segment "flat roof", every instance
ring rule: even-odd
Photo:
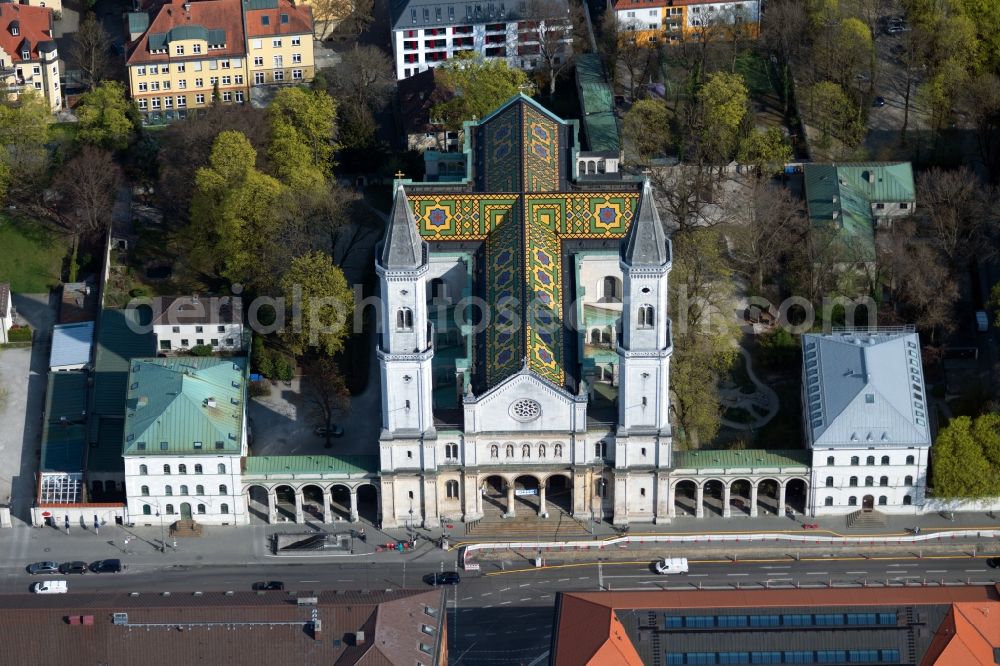
[[[312,455],[308,456],[255,456],[246,458],[244,475],[272,475],[308,473],[317,474],[339,474],[352,476],[377,474],[379,467],[379,457],[374,455],[346,455],[342,456],[322,455]]]
[[[677,451],[673,453],[673,469],[713,469],[742,468],[809,467],[811,452],[804,450],[776,450],[746,449],[744,450],[715,450]]]
[[[54,368],[80,366],[90,364],[94,338],[94,321],[87,321],[70,324],[58,324],[53,327],[53,333],[50,356],[49,367]]]

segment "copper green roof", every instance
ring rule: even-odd
[[[607,78],[605,70],[600,58],[597,54],[583,54],[576,57],[576,76],[581,99],[582,123],[590,151],[620,153],[620,138],[617,120],[615,113],[613,92]]]
[[[103,309],[98,324],[94,375],[93,410],[95,414],[124,417],[125,411],[125,399],[128,383],[129,361],[135,357],[151,356],[155,354],[155,339],[151,331],[142,332],[141,325],[147,322],[150,312],[142,310]]]
[[[806,468],[810,461],[810,452],[805,450],[769,450],[748,449],[744,450],[716,450],[678,451],[673,453],[673,469],[709,469],[799,467]]]
[[[48,377],[45,404],[45,422],[43,427],[41,449],[41,471],[48,472],[78,473],[83,471],[86,440],[87,372],[49,372]]]
[[[156,455],[239,453],[241,449],[246,395],[246,359],[241,357],[174,357],[133,359],[128,379],[127,408],[123,454]]]
[[[326,455],[313,455],[311,456],[256,456],[246,458],[244,476],[255,475],[320,474],[367,475],[377,474],[379,467],[379,456],[349,455],[340,456]]]

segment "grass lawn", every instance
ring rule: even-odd
[[[63,261],[68,251],[68,239],[33,220],[19,216],[13,216],[3,213],[0,217],[0,246],[4,254],[4,260],[0,264],[0,282],[10,282],[12,291],[24,293],[39,293],[46,292],[60,282]]]

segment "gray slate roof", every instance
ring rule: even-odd
[[[58,325],[54,326],[50,357],[49,368],[55,368],[79,365],[87,365],[90,361],[94,338],[94,321]]]
[[[803,336],[803,350],[806,427],[811,448],[841,447],[850,448],[870,447],[931,446],[927,400],[923,378],[919,339],[915,333],[906,329],[866,332],[851,331],[828,334],[808,334]]]
[[[633,266],[663,266],[671,260],[671,254],[667,239],[655,205],[650,181],[646,180],[640,197],[638,214],[629,231],[624,243],[623,254],[624,261]]]
[[[426,253],[426,244],[420,236],[417,227],[412,208],[408,202],[403,186],[399,185],[396,191],[390,222],[387,230],[380,257],[382,267],[390,269],[416,269],[424,264]]]
[[[519,20],[526,14],[526,3],[522,0],[474,0],[466,1],[428,0],[394,0],[391,4],[391,21],[393,30],[410,30],[458,25],[511,22]],[[568,6],[563,0],[558,0],[550,6],[562,8],[562,18],[567,18]]]

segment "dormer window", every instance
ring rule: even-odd
[[[20,32],[19,25],[18,21],[12,21],[9,27],[11,36],[18,36]]]
[[[281,13],[283,14],[280,14],[280,23],[283,24],[288,24],[289,22],[289,15],[285,13]]]
[[[270,17],[267,15],[263,15],[261,18],[261,25],[266,26],[270,25]]]
[[[30,51],[28,50],[23,50],[21,53],[21,58],[24,60],[29,60],[30,58]]]

